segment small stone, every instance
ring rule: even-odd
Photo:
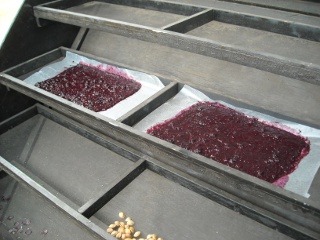
[[[132,226],[134,225],[134,221],[130,220],[127,222],[127,225]]]
[[[22,224],[27,226],[31,224],[31,220],[29,219],[24,219],[22,222]]]
[[[109,228],[115,228],[116,226],[116,224],[113,224],[109,225]]]
[[[25,231],[26,236],[27,235],[31,235],[32,233],[32,231],[33,230],[29,229]]]
[[[11,230],[10,228],[8,232],[11,234],[14,234],[18,232],[18,229],[16,228],[11,228]]]
[[[119,215],[119,217],[123,219],[124,217],[125,219],[125,214],[122,212],[120,212]]]

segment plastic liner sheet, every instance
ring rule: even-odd
[[[98,112],[105,116],[115,120],[122,116],[147,99],[164,87],[164,86],[160,79],[155,76],[136,71],[120,68],[99,62],[77,54],[66,51],[66,57],[60,61],[51,64],[44,67],[24,80],[24,82],[34,85],[39,82],[46,80],[55,76],[62,72],[68,68],[75,66],[80,63],[88,65],[99,68],[101,70],[123,76],[134,80],[138,82],[142,85],[139,91],[127,98],[118,103],[111,108],[104,111]]]
[[[151,127],[173,117],[181,111],[200,101],[215,101],[250,116],[258,118],[260,120],[272,123],[279,123],[294,130],[310,140],[310,151],[308,155],[302,159],[295,171],[288,175],[289,179],[284,188],[285,189],[308,198],[310,196],[308,193],[310,187],[320,165],[320,130],[296,123],[284,120],[251,110],[236,107],[221,101],[216,101],[210,98],[201,92],[185,85],[178,94],[174,97],[147,116],[134,126],[134,128],[145,132]]]

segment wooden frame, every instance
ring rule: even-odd
[[[0,164],[2,168],[13,177],[30,188],[41,195],[71,218],[81,224],[94,234],[106,239],[112,239],[105,232],[94,224],[88,221],[89,218],[133,180],[144,170],[148,169],[197,193],[230,209],[248,217],[260,223],[287,235],[299,239],[315,239],[319,236],[318,227],[319,210],[305,202],[300,204],[298,198],[294,200],[276,192],[268,191],[267,187],[263,188],[260,184],[256,184],[248,183],[239,173],[236,179],[236,183],[232,183],[231,177],[225,173],[219,176],[218,171],[213,175],[200,177],[196,162],[179,160],[180,169],[171,166],[163,161],[159,161],[151,156],[148,156],[137,150],[132,153],[136,155],[134,165],[130,168],[104,190],[93,197],[76,211],[70,207],[63,201],[55,196],[33,179],[28,176],[28,172],[22,171],[12,164],[0,157]],[[91,129],[74,121],[67,117],[40,105],[36,105],[11,119],[11,127],[17,124],[14,118],[23,119],[27,119],[34,114],[40,114],[78,133],[95,141],[100,138],[99,143],[105,145],[104,140],[111,147],[114,143],[119,152],[120,148],[116,145],[120,144],[122,150],[131,152],[131,147],[106,137]],[[209,183],[211,179],[226,177],[226,184],[230,187],[235,186],[238,192],[247,192],[247,198],[242,200],[228,189],[224,189]],[[278,208],[276,215],[269,210],[261,208],[263,206],[254,201],[256,195],[263,195],[266,194],[267,201],[272,204],[272,208]],[[104,123],[104,129],[110,132],[110,128],[113,124]],[[133,141],[133,135],[128,133],[126,137],[129,141]],[[293,212],[289,209],[292,207],[298,211]],[[192,172],[198,172],[195,177]],[[281,206],[281,200],[285,204]],[[116,138],[115,134],[112,138]],[[183,162],[188,164],[180,164]],[[282,208],[282,212],[278,211]],[[299,217],[295,216],[299,213]],[[112,141],[111,146],[109,141]],[[172,159],[171,161],[178,162]]]
[[[141,154],[148,160],[149,158],[154,159],[171,168],[177,169],[191,178],[197,179],[202,182],[213,188],[218,192],[224,195],[223,200],[218,197],[217,201],[221,204],[229,208],[233,207],[234,203],[229,201],[232,199],[237,202],[241,200],[241,209],[244,209],[242,213],[258,221],[271,227],[269,220],[261,221],[261,216],[267,216],[278,221],[280,231],[291,236],[317,236],[317,233],[320,208],[319,204],[271,185],[265,182],[238,171],[216,163],[198,155],[176,146],[133,129],[117,121],[111,120],[93,112],[58,98],[7,74],[15,74],[17,76],[34,70],[60,57],[67,49],[61,48],[44,55],[8,70],[0,76],[0,83],[37,100],[51,107],[69,118],[73,119],[87,127],[92,129],[117,142],[133,149]],[[87,206],[80,210],[86,214],[94,212],[96,207],[91,208]],[[174,93],[177,86],[176,84],[169,84],[168,91]],[[256,213],[260,217],[253,217]],[[105,194],[101,194],[102,198],[104,199]],[[255,211],[249,211],[252,207]],[[8,122],[4,124],[8,127]]]
[[[70,3],[65,6],[63,0],[52,3],[34,7],[34,12],[40,27],[42,24],[40,19],[50,20],[92,29],[100,30],[119,35],[159,44],[170,47],[227,61],[262,70],[315,84],[319,84],[320,80],[320,66],[315,65],[311,66],[307,63],[301,61],[280,57],[266,53],[241,48],[231,45],[224,45],[207,39],[186,35],[179,32],[184,32],[197,26],[193,26],[193,16],[185,18],[186,21],[180,21],[164,27],[167,30],[155,28],[124,22],[67,11],[63,8],[70,7]],[[244,15],[240,13],[207,8],[200,13],[195,13],[194,17],[199,24],[204,23],[212,18],[219,21],[235,23],[242,25],[265,30],[273,28],[275,32],[280,32],[290,35],[298,33],[299,36],[304,36],[308,39],[315,39],[319,41],[320,37],[320,27],[295,24],[292,29],[292,24],[273,19],[264,19],[260,17],[252,15]],[[193,8],[193,5],[179,5],[180,8],[185,9]],[[306,33],[314,32],[315,36],[307,36]],[[172,4],[169,2],[161,2],[158,4]],[[168,31],[175,30],[176,32]]]

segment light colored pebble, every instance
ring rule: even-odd
[[[119,231],[116,235],[116,238],[120,239],[122,235]]]
[[[124,227],[120,226],[118,229],[118,232],[123,233],[124,233],[125,229],[124,231]]]
[[[124,217],[125,219],[125,214],[122,212],[120,212],[119,215],[119,217],[123,219]]]
[[[132,226],[134,225],[134,221],[130,220],[127,222],[127,225]]]
[[[126,233],[125,236],[127,238],[131,238],[132,237],[130,233]]]
[[[140,231],[135,232],[135,230],[133,226],[135,223],[130,217],[125,218],[126,224],[124,222],[116,221],[108,227],[106,231],[112,235],[119,239],[126,240],[136,240],[136,237],[140,237],[141,233]],[[146,238],[140,238],[137,240],[162,240],[164,239],[160,237],[158,238],[156,234],[148,234]],[[119,217],[123,219],[126,217],[124,213],[125,212],[119,212]],[[118,229],[119,230],[114,230],[114,228]]]
[[[157,240],[157,235],[155,234],[148,234],[146,239],[149,240]]]

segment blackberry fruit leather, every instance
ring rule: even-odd
[[[81,64],[69,68],[54,77],[36,84],[36,86],[72,102],[85,107],[96,112],[104,111],[112,107],[121,101],[132,95],[141,88],[141,84],[133,80],[101,70],[97,68]]]
[[[253,117],[248,117],[242,113],[236,111],[219,103],[213,102],[199,102],[184,110],[171,119],[150,128],[146,132],[152,135],[221,163],[272,183],[280,178],[289,174],[294,171],[303,157],[308,154],[311,145],[307,139],[271,125],[264,123]]]

